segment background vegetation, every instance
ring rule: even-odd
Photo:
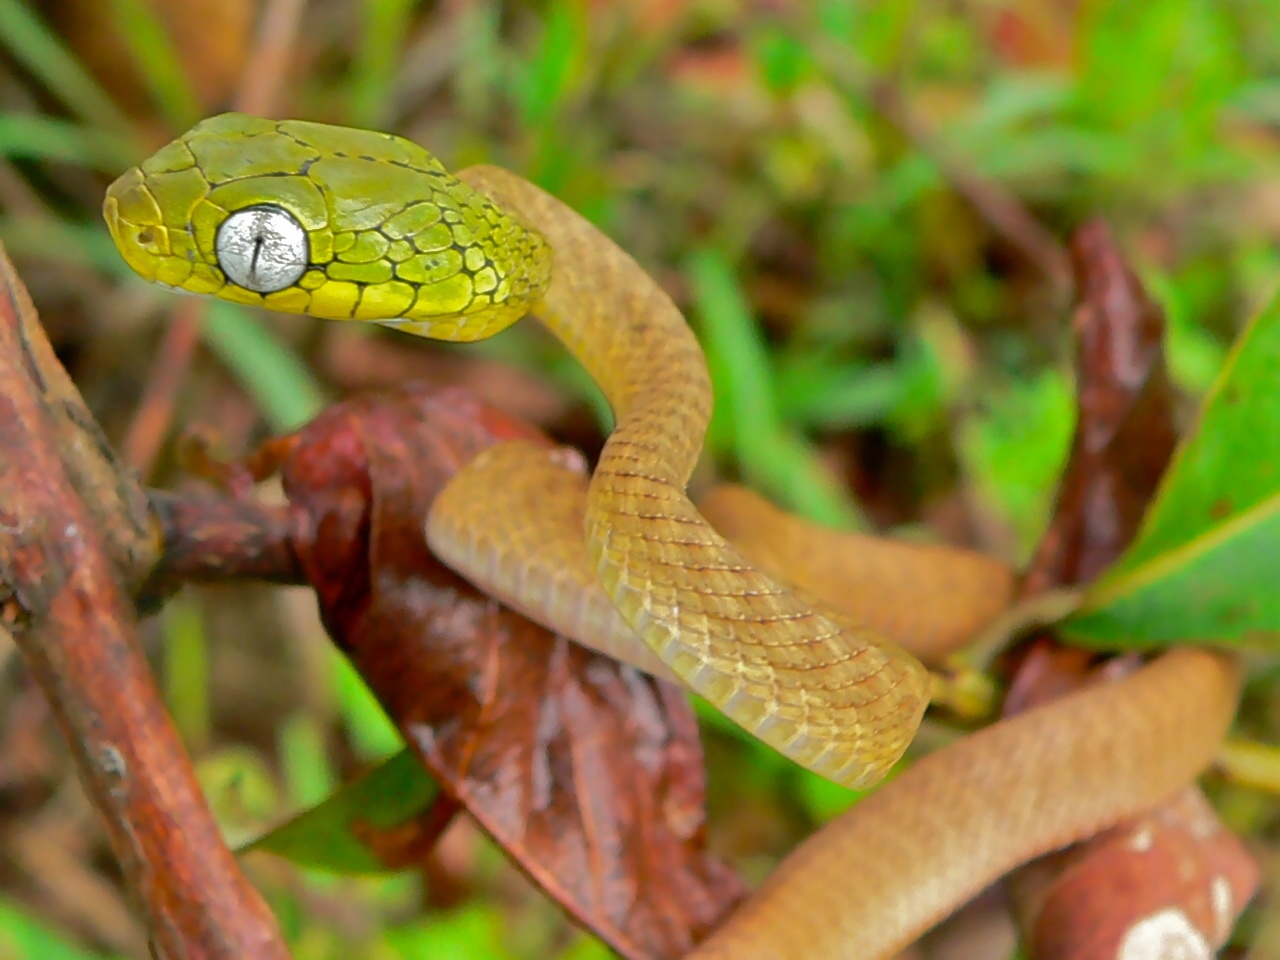
[[[1274,291],[1280,272],[1280,18],[1268,0],[849,2],[649,0],[501,3],[496,0],[324,0],[300,1],[0,0],[0,237],[17,261],[57,347],[113,440],[155,484],[172,479],[172,438],[195,424],[230,451],[307,419],[330,397],[416,375],[460,383],[588,451],[598,448],[603,408],[583,376],[540,331],[522,326],[466,353],[390,334],[212,307],[198,320],[193,308],[126,276],[97,215],[103,189],[113,176],[203,115],[231,107],[395,130],[428,146],[452,167],[495,161],[550,189],[605,228],[673,292],[704,339],[719,397],[710,445],[715,467],[830,525],[900,528],[1022,560],[1040,534],[1071,434],[1072,408],[1062,238],[1083,219],[1102,214],[1168,313],[1170,367],[1190,412],[1237,331]],[[395,734],[330,648],[302,591],[189,590],[148,628],[172,708],[233,842],[325,797],[339,780],[396,748]],[[346,957],[602,957],[470,827],[456,825],[428,878],[337,879],[264,857],[250,864],[284,922],[299,960]],[[17,658],[0,649],[0,956],[48,958],[134,954],[140,941],[63,748]],[[712,724],[709,732],[712,844],[756,879],[800,837],[851,798]]]

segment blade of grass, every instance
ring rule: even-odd
[[[519,72],[521,81],[514,92],[523,127],[534,132],[546,130],[553,121],[571,90],[575,74],[579,73],[583,64],[588,40],[585,13],[580,4],[563,3],[550,5],[541,41],[533,55]]]
[[[111,0],[119,27],[119,33],[133,52],[133,61],[157,104],[175,130],[186,130],[200,118],[203,112],[188,75],[182,63],[181,53],[175,49],[173,42],[152,8],[141,0]]]
[[[691,280],[696,307],[718,403],[709,438],[714,445],[735,455],[745,479],[778,502],[817,522],[843,529],[866,525],[854,502],[820,463],[815,450],[781,419],[776,401],[774,375],[767,350],[737,279],[726,259],[717,251],[700,247],[686,260],[685,269]]]
[[[362,759],[371,761],[387,757],[403,747],[403,741],[399,732],[359,674],[346,658],[336,653],[332,660],[334,672],[333,682],[348,739],[355,753]]]
[[[132,122],[103,90],[72,53],[63,46],[53,31],[21,0],[0,0],[0,44],[38,78],[44,86],[84,121],[114,131],[131,142],[136,142],[136,133]]]
[[[163,619],[165,640],[164,679],[165,696],[170,712],[187,748],[193,753],[201,753],[208,746],[212,722],[209,700],[209,662],[203,614],[195,598],[189,594],[176,597],[165,606]]]
[[[278,746],[284,778],[291,804],[299,808],[310,808],[320,803],[334,791],[336,776],[319,722],[312,716],[298,712],[288,719],[280,732]]]
[[[38,114],[3,112],[0,116],[0,155],[12,160],[30,160],[74,164],[107,173],[115,173],[134,162],[136,153],[116,137],[104,134],[101,130],[86,128],[74,122]]]
[[[571,181],[575,167],[583,159],[576,156],[566,135],[562,118],[582,76],[589,56],[590,37],[585,5],[578,3],[559,3],[549,7],[543,35],[532,57],[518,70],[514,87],[516,104],[523,128],[533,141],[532,158],[527,174],[533,181],[552,193],[561,194]]]
[[[785,420],[806,427],[840,430],[854,429],[887,422],[901,400],[910,371],[906,363],[843,363],[819,353],[806,352],[780,363],[777,369],[775,392],[779,413]]]
[[[275,431],[293,430],[310,419],[327,403],[323,390],[300,359],[244,311],[228,303],[216,301],[210,303],[203,333],[206,342],[254,396],[261,408],[265,418]]]
[[[68,262],[91,267],[109,275],[124,275],[127,269],[106,232],[95,225],[84,223],[74,223],[42,217],[20,216],[0,218],[0,239],[11,254],[60,262]]]
[[[393,101],[392,92],[396,82],[401,61],[401,46],[407,31],[414,0],[365,0],[363,7],[363,28],[354,59],[349,85],[350,95],[349,108],[351,121],[356,125],[377,128],[385,125]]]
[[[478,129],[485,128],[499,111],[498,94],[502,89],[503,43],[501,39],[501,10],[497,5],[485,4],[460,4],[458,33],[460,52],[454,77],[460,118],[471,127]]]

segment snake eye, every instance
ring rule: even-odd
[[[218,265],[230,281],[251,291],[265,294],[285,289],[296,283],[308,267],[309,253],[308,236],[300,223],[287,211],[273,205],[257,205],[234,211],[220,225],[216,235],[215,248]]]

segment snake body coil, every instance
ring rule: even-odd
[[[427,151],[395,136],[297,121],[272,121],[228,113],[200,124],[111,185],[103,208],[111,233],[127,262],[147,279],[193,293],[322,317],[384,322],[422,336],[450,340],[484,339],[533,310],[588,370],[607,395],[618,421],[589,484],[584,517],[576,532],[604,589],[631,630],[685,683],[750,732],[812,770],[851,786],[865,786],[881,778],[912,738],[927,701],[927,674],[913,657],[846,617],[816,606],[757,570],[698,514],[685,493],[710,418],[711,392],[704,356],[679,310],[634,260],[573,211],[512,173],[484,166],[452,177]],[[501,529],[517,544],[525,517],[484,509],[473,524],[452,521],[446,510],[433,510],[431,544],[463,575],[513,586],[503,595],[535,618],[557,625],[556,607],[574,599],[519,591],[546,561],[536,549],[505,551],[491,533]],[[504,494],[465,469],[450,486],[477,506],[500,501]],[[544,456],[530,448],[504,481],[511,486],[545,469]]]
[[[815,531],[757,506],[747,527],[741,521],[746,492],[722,492],[706,509],[744,548],[727,543],[690,504],[684,489],[700,452],[712,402],[702,353],[676,307],[635,262],[574,212],[513,174],[486,166],[452,176],[422,148],[387,134],[229,114],[204,122],[111,185],[103,209],[113,237],[128,264],[146,279],[188,292],[322,317],[383,322],[423,336],[451,340],[481,340],[534,311],[597,378],[618,420],[590,481],[538,448],[513,442],[490,449],[461,471],[435,501],[426,528],[433,549],[463,575],[542,622],[663,676],[676,676],[761,739],[820,773],[854,786],[878,779],[907,746],[926,703],[926,675],[915,660],[851,617],[769,579],[744,554],[833,604],[853,581],[881,578],[876,564],[830,557],[871,548],[866,542]],[[1185,649],[1169,654],[1119,684],[1097,686],[968,737],[920,762],[801,846],[737,914],[692,955],[707,960],[802,956],[831,960],[881,960],[1012,866],[1159,801],[1207,765],[1232,716],[1241,671],[1229,657]],[[880,581],[889,593],[940,596],[984,588],[995,613],[1012,590],[1012,574],[988,561],[930,556],[900,546],[896,575]],[[912,608],[881,626],[933,661],[975,628],[977,622],[947,622],[945,599],[934,609]]]

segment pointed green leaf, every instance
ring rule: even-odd
[[[438,788],[414,753],[406,749],[335,792],[329,798],[248,845],[241,850],[266,850],[304,866],[346,874],[379,873],[387,869],[368,846],[359,839],[354,829],[358,824],[384,829],[399,825],[426,809],[438,793]]]
[[[1280,594],[1274,590],[1280,553],[1280,301],[1278,297],[1254,320],[1239,339],[1202,408],[1198,424],[1182,444],[1131,548],[1089,591],[1079,613],[1061,626],[1064,635],[1092,646],[1131,648],[1214,641],[1265,649],[1280,646]]]

